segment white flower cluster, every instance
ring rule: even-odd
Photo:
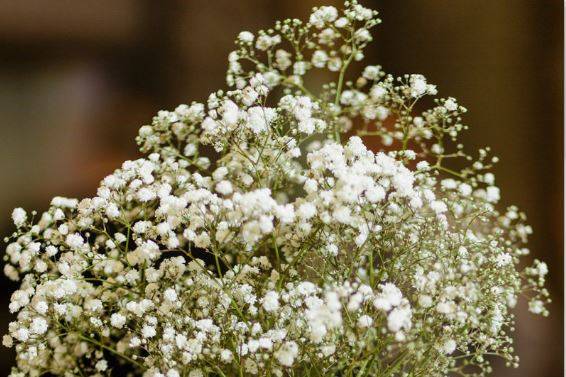
[[[524,270],[519,267],[531,229],[515,206],[499,213],[500,192],[489,169],[497,160],[486,147],[468,167],[455,171],[444,163],[457,158],[472,160],[455,141],[464,127],[460,116],[466,111],[453,98],[438,99],[433,107],[418,114],[413,106],[421,97],[438,92],[421,74],[393,78],[377,66],[366,66],[358,79],[346,79],[346,68],[363,57],[363,49],[372,38],[369,29],[378,24],[377,13],[349,0],[342,11],[330,6],[315,8],[306,24],[296,19],[280,22],[267,31],[240,33],[229,59],[227,81],[233,90],[213,92],[206,104],[179,105],[174,111],[160,111],[151,124],[141,127],[137,141],[146,157],[127,162],[101,182],[95,197],[80,200],[57,197],[39,218],[18,207],[11,215],[17,231],[7,239],[5,274],[21,286],[12,295],[9,311],[17,315],[3,339],[3,345],[17,349],[17,363],[11,377],[44,375],[81,376],[137,375],[146,377],[257,376],[406,376],[485,375],[492,370],[485,355],[500,355],[510,365],[518,365],[512,348],[513,309],[519,296],[528,296],[530,312],[547,315],[548,292],[543,288],[548,266],[538,260]],[[336,79],[311,92],[303,79],[314,68],[327,70]],[[371,152],[361,137],[379,137],[381,148]],[[358,133],[341,142],[346,130]]]

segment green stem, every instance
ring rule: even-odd
[[[355,48],[350,55],[341,68],[336,89],[336,94],[334,104],[338,106],[344,82],[345,73],[355,54],[356,54]],[[337,125],[336,125],[334,133],[335,138],[337,142],[340,142],[340,133]]]
[[[84,340],[92,344],[102,348],[124,359],[137,366],[143,370],[145,367],[141,364],[139,363],[135,360],[125,355],[120,353],[114,349],[108,346],[93,339],[87,337],[81,334],[76,334],[80,337],[79,338]]]
[[[450,169],[440,165],[436,164],[436,165],[432,166],[437,169],[458,177],[462,179],[466,178],[462,175],[462,174]]]
[[[275,235],[273,235],[273,243],[275,251],[276,257],[277,266],[280,271],[281,268],[281,263],[279,251],[276,239],[275,240]]]
[[[373,286],[374,281],[374,251],[373,248],[370,254],[370,269],[369,271],[370,285],[373,289],[374,285]]]
[[[214,253],[215,262],[217,270],[220,279],[221,278],[222,278],[221,266],[220,265],[219,258],[217,254],[218,253]]]

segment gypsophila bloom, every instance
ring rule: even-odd
[[[17,228],[23,226],[27,219],[27,214],[25,210],[21,208],[15,208],[12,213],[12,219]]]
[[[228,55],[227,90],[214,91],[204,103],[195,102],[157,113],[150,124],[142,126],[136,139],[145,157],[126,162],[101,182],[95,196],[81,200],[56,197],[42,215],[16,208],[11,215],[17,230],[7,241],[4,274],[21,285],[12,295],[8,310],[16,315],[1,343],[16,350],[17,365],[9,376],[102,376],[125,375],[149,377],[260,376],[484,376],[491,372],[489,355],[500,355],[510,367],[519,364],[512,345],[513,311],[519,297],[527,297],[530,312],[547,316],[548,293],[544,287],[548,266],[539,260],[522,269],[528,237],[532,232],[523,213],[513,206],[500,211],[501,193],[490,170],[497,160],[486,147],[473,159],[458,142],[466,110],[453,98],[435,98],[433,106],[418,113],[414,105],[424,97],[436,95],[438,89],[418,73],[395,78],[376,65],[360,67],[358,78],[346,71],[364,57],[364,48],[372,40],[371,29],[379,23],[377,12],[348,0],[342,10],[329,6],[314,8],[306,23],[295,18],[278,22],[271,29],[238,34],[235,51]],[[319,88],[307,87],[307,76],[316,69],[329,81]],[[471,162],[458,171],[445,163],[456,158]],[[375,138],[376,150],[367,149],[363,138]]]

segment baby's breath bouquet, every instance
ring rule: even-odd
[[[502,357],[510,367],[518,365],[510,337],[514,327],[513,309],[519,296],[527,296],[531,313],[546,315],[545,264],[535,260],[531,267],[519,268],[531,229],[515,206],[500,213],[495,207],[501,196],[490,169],[495,160],[485,148],[473,159],[456,139],[464,127],[460,117],[466,110],[452,98],[435,99],[428,110],[417,113],[417,101],[438,91],[417,73],[396,78],[384,73],[380,66],[367,66],[355,80],[346,70],[364,57],[363,50],[372,38],[369,30],[380,22],[376,12],[349,0],[341,12],[330,5],[314,9],[307,23],[292,18],[256,34],[241,32],[230,55],[227,79],[230,90],[211,93],[206,104],[179,105],[174,111],[162,111],[138,132],[137,142],[146,157],[127,162],[102,181],[95,197],[80,200],[57,197],[40,217],[18,208],[12,214],[17,230],[7,241],[5,274],[21,283],[8,308],[17,315],[2,343],[17,350],[17,364],[10,376],[143,376],[147,377],[254,376],[482,376],[490,373],[492,356]],[[313,88],[311,72],[319,70],[313,81],[328,77],[328,83]],[[444,164],[454,159],[461,159],[461,170]],[[372,140],[377,150],[368,150],[361,137]]]

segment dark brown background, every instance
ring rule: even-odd
[[[311,0],[268,1],[250,0],[176,0],[0,0],[0,229],[4,235],[12,231],[8,218],[13,207],[44,209],[53,195],[82,196],[94,194],[98,181],[125,160],[137,157],[134,139],[138,127],[148,121],[160,109],[172,109],[178,103],[202,100],[213,90],[224,87],[225,60],[236,34],[243,29],[253,30],[271,26],[274,20],[283,17],[306,17],[310,8],[324,2]],[[455,97],[470,110],[466,119],[471,128],[463,137],[470,150],[489,144],[501,159],[496,171],[505,204],[516,203],[528,213],[535,232],[531,243],[532,255],[546,260],[551,269],[549,286],[554,300],[549,319],[541,319],[526,313],[524,302],[518,314],[517,349],[523,362],[519,370],[497,368],[496,376],[562,376],[563,334],[563,3],[558,0],[376,0],[363,3],[380,10],[384,23],[376,29],[376,40],[368,50],[366,63],[379,63],[391,74],[422,73],[439,88],[440,95]],[[14,286],[1,279],[0,330],[4,333],[9,319],[7,304]],[[0,375],[7,375],[14,356],[4,351],[0,360]]]

